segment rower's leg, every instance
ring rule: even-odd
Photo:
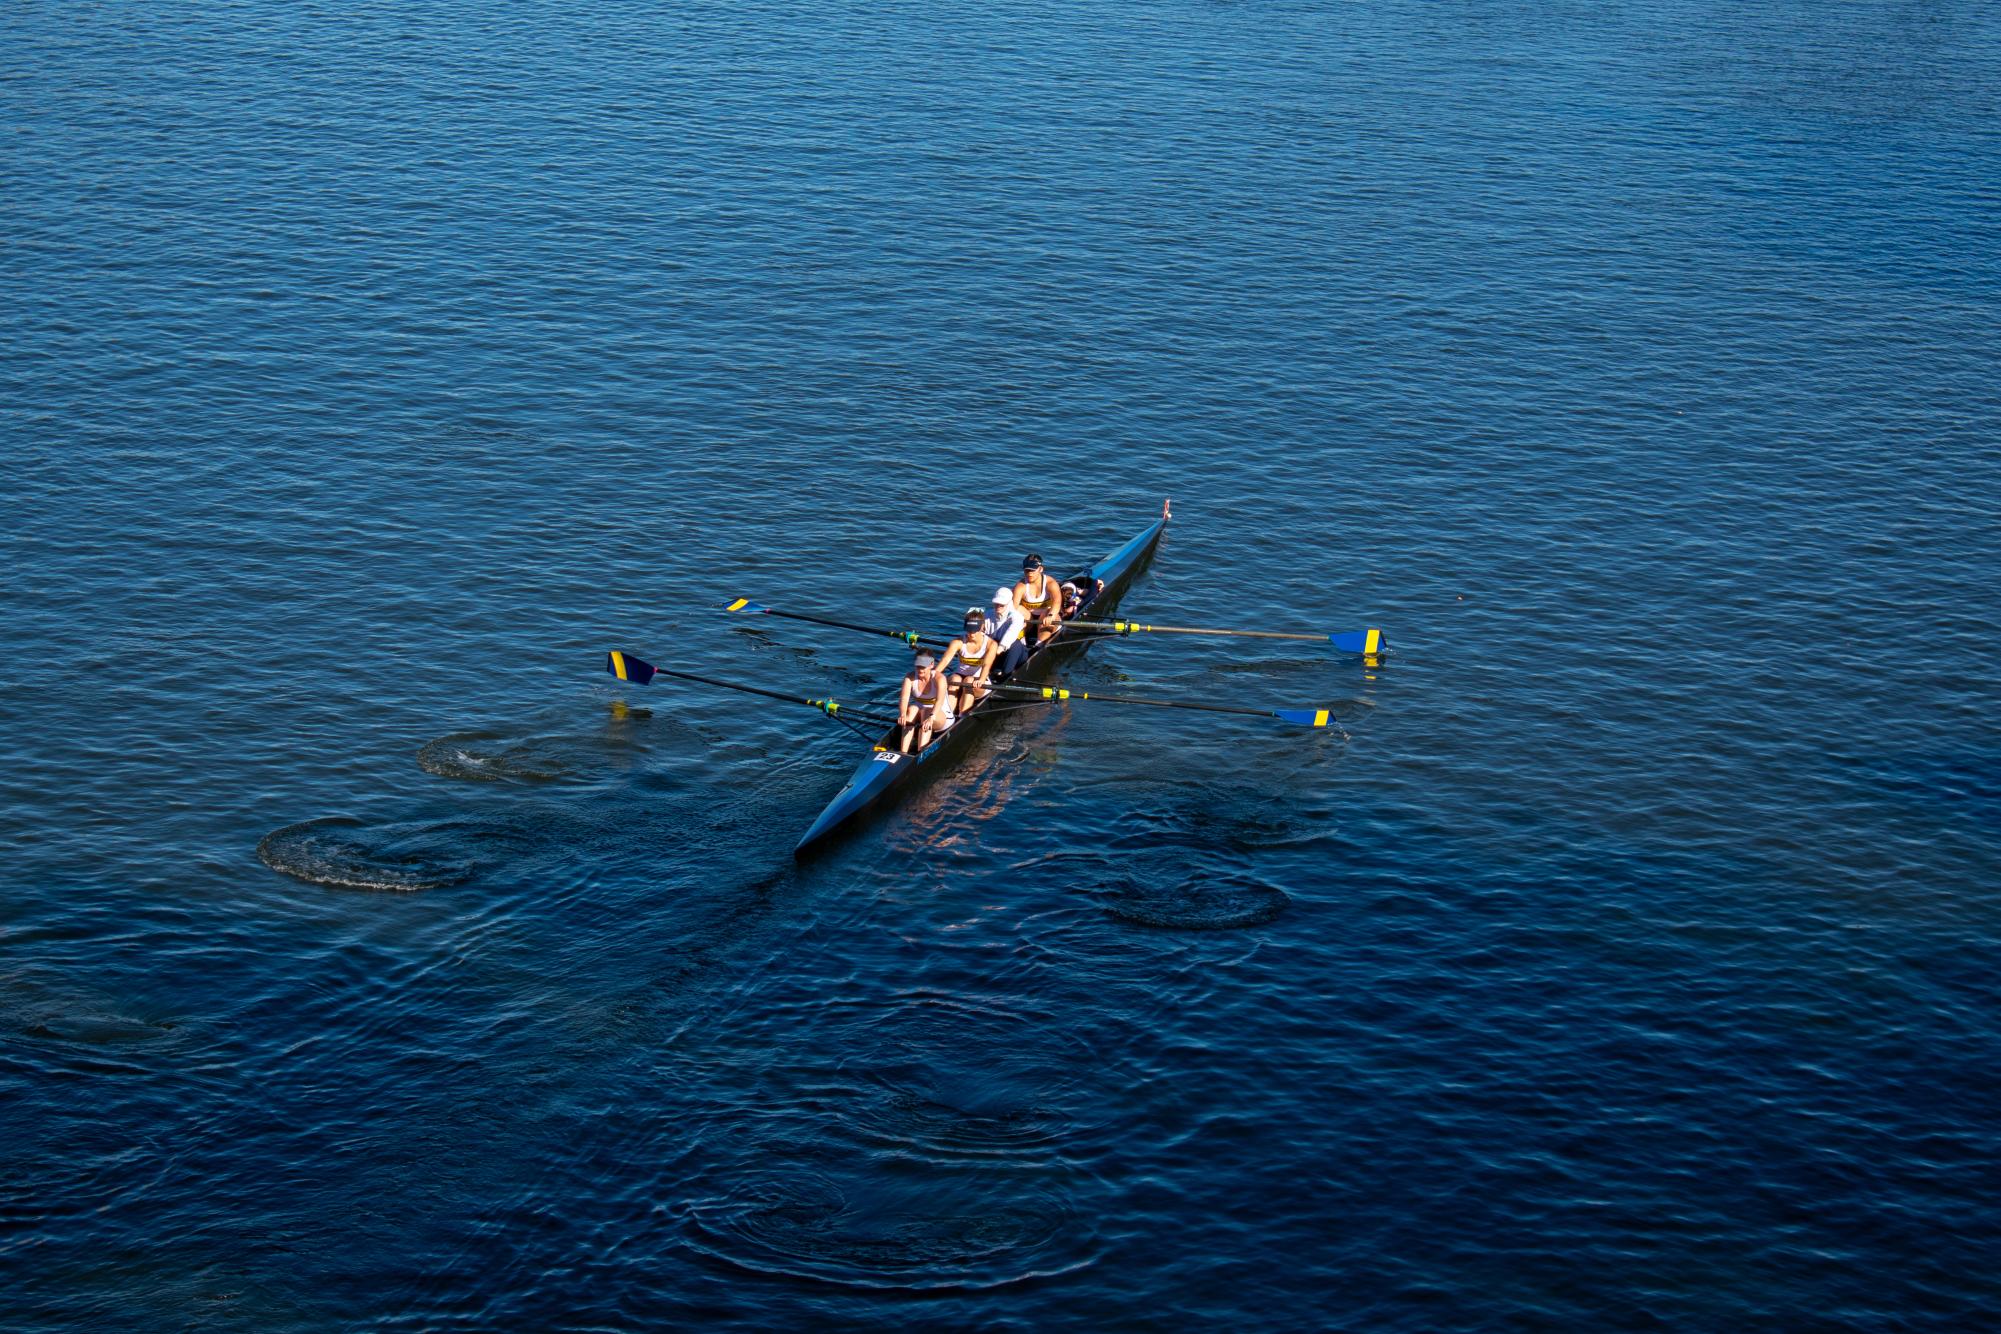
[[[1017,642],[998,656],[993,676],[996,681],[1004,681],[1012,677],[1019,669],[1026,655],[1026,640]]]

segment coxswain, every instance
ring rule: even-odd
[[[905,754],[928,747],[935,733],[942,733],[954,720],[951,692],[945,687],[934,656],[927,651],[916,655],[912,672],[902,680],[899,704],[899,724],[902,730],[899,748]]]
[[[1004,586],[997,588],[988,611],[983,620],[983,634],[994,642],[995,654],[990,674],[994,681],[1004,681],[1017,672],[1027,656],[1028,646],[1025,636],[1026,620],[1016,603],[1013,589]]]
[[[1014,601],[1024,616],[1034,642],[1038,645],[1054,635],[1061,626],[1061,599],[1056,582],[1046,574],[1041,556],[1032,553],[1024,558],[1022,579],[1013,588]]]
[[[954,697],[955,713],[964,714],[985,693],[998,648],[996,641],[987,634],[984,614],[979,607],[969,607],[964,615],[962,635],[949,643],[939,666],[947,687]]]

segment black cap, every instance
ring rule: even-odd
[[[1022,565],[1024,570],[1043,568],[1043,559],[1037,554],[1031,553],[1023,558]]]

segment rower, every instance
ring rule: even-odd
[[[935,733],[941,733],[954,722],[951,694],[945,687],[934,656],[928,651],[916,655],[912,672],[902,680],[899,703],[900,751],[909,755],[914,748],[920,751],[929,745]]]
[[[1036,644],[1043,643],[1061,627],[1061,599],[1055,582],[1046,574],[1041,556],[1032,553],[1024,558],[1022,579],[1013,588],[1014,601],[1025,617]]]
[[[962,635],[949,642],[940,665],[947,688],[954,696],[955,712],[963,713],[971,709],[976,701],[986,693],[987,685],[998,650],[997,642],[986,634],[984,613],[977,607],[969,607],[965,612]]]
[[[1004,586],[996,589],[989,611],[983,619],[983,633],[995,643],[996,653],[990,673],[991,679],[1002,682],[1018,671],[1026,657],[1029,648],[1024,636],[1026,620],[1016,603],[1013,590]]]

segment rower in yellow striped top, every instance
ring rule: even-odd
[[[928,651],[920,651],[915,658],[912,672],[903,679],[899,696],[900,751],[905,754],[920,751],[930,744],[936,733],[941,733],[955,721],[951,691],[947,689],[937,668],[937,659]]]
[[[1014,601],[1028,623],[1028,632],[1032,643],[1039,644],[1051,637],[1060,628],[1062,619],[1062,599],[1055,580],[1047,575],[1041,557],[1032,553],[1024,558],[1022,579],[1013,588]]]
[[[939,664],[947,689],[953,693],[955,709],[963,714],[987,692],[989,678],[998,650],[998,644],[985,633],[985,616],[979,607],[968,607],[964,615],[962,635],[949,642]]]

